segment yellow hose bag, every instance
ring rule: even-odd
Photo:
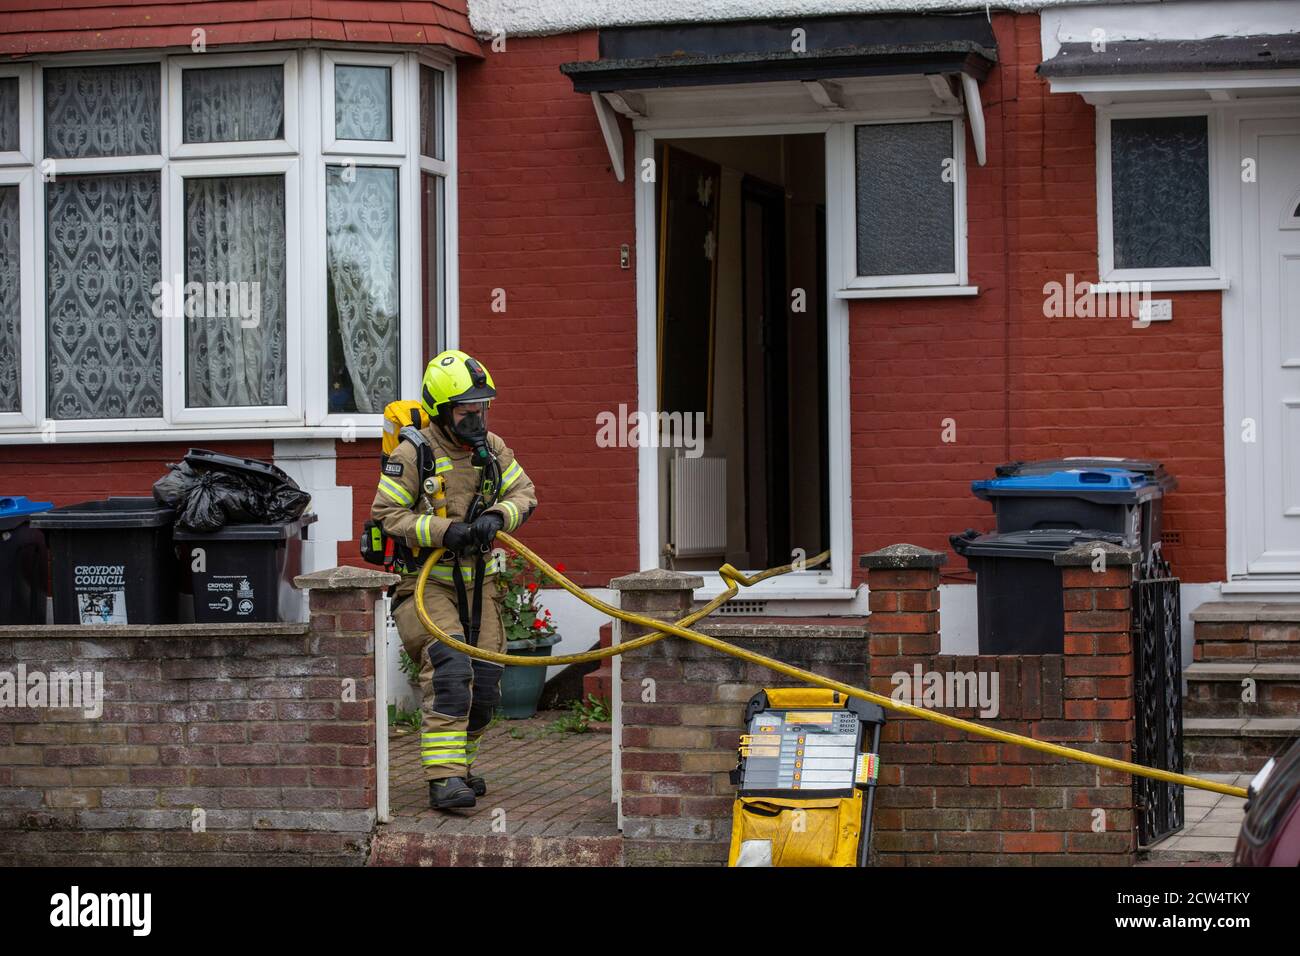
[[[729,866],[819,867],[856,867],[863,812],[863,792],[855,787],[852,796],[807,799],[767,796],[740,796],[734,804]]]

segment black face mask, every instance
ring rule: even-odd
[[[472,446],[486,441],[487,431],[485,416],[480,413],[474,412],[466,415],[457,423],[453,418],[452,432],[455,436],[466,444]]]

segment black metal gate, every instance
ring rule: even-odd
[[[1170,565],[1155,552],[1139,569],[1133,585],[1132,610],[1135,675],[1135,763],[1179,773],[1183,772],[1182,700],[1182,666],[1179,580],[1171,575]],[[1144,777],[1133,777],[1139,846],[1146,846],[1183,827],[1184,819],[1184,787]]]

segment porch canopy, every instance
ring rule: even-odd
[[[1104,43],[1067,42],[1037,69],[1049,81],[1053,92],[1075,92],[1097,105],[1154,100],[1222,101],[1296,95],[1300,90],[1300,33],[1193,39],[1130,40]]]
[[[984,126],[978,86],[997,61],[996,39],[984,14],[946,16],[856,16],[624,27],[599,30],[599,58],[560,66],[576,90],[592,96],[619,180],[623,178],[622,150],[611,108],[645,126],[696,125],[739,117],[758,117],[778,123],[801,119],[867,117],[885,119],[929,113],[967,114],[978,161],[985,163]]]

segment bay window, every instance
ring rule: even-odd
[[[384,404],[418,391],[422,360],[447,344],[447,236],[453,82],[451,64],[416,54],[304,49],[153,57],[84,58],[0,66],[0,441],[33,440],[48,419],[67,437],[163,437],[178,427],[193,433],[325,434],[379,429]]]

